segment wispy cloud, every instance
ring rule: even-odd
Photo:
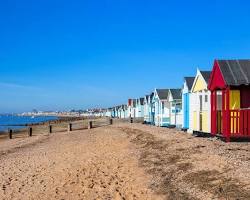
[[[4,82],[0,82],[0,87],[4,88],[15,89],[30,90],[40,90],[41,88],[36,87],[32,86],[19,84],[15,83]]]

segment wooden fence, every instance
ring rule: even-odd
[[[229,122],[230,132],[231,136],[248,137],[250,137],[250,109],[242,109],[240,110],[230,110],[230,118]]]
[[[8,138],[10,139],[26,137],[30,137],[38,135],[47,134],[52,134],[60,132],[64,132],[68,131],[69,132],[79,130],[90,129],[105,126],[114,124],[113,123],[113,119],[106,118],[103,118],[99,119],[80,120],[69,122],[67,122],[57,123],[59,122],[52,122],[46,125],[41,125],[23,126],[25,127],[17,130],[13,129],[8,129],[10,130],[1,133],[0,135],[0,139]]]
[[[26,137],[30,137],[38,135],[55,134],[53,133],[64,132],[69,132],[79,130],[89,129],[111,125],[114,123],[143,123],[143,118],[129,118],[123,119],[113,118],[115,119],[109,118],[100,118],[98,119],[91,119],[79,120],[75,120],[71,122],[67,121],[68,122],[62,122],[54,121],[50,123],[48,123],[44,125],[38,125],[24,126],[24,128],[18,130],[10,129],[0,134],[0,139],[8,138],[10,139]]]

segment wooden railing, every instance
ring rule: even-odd
[[[230,110],[229,120],[229,124],[231,136],[237,136],[250,137],[250,109],[242,109],[238,110]]]

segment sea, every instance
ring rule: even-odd
[[[8,115],[0,115],[0,132],[3,132],[8,130],[9,129],[17,130],[18,129],[24,128],[26,123],[27,124],[36,123],[45,122],[58,119],[58,117],[54,116],[26,116]],[[17,125],[19,126],[16,126]]]

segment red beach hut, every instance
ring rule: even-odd
[[[250,60],[215,60],[208,87],[211,92],[211,131],[213,135],[220,135],[230,142],[230,138],[242,138],[246,137],[250,138]]]

